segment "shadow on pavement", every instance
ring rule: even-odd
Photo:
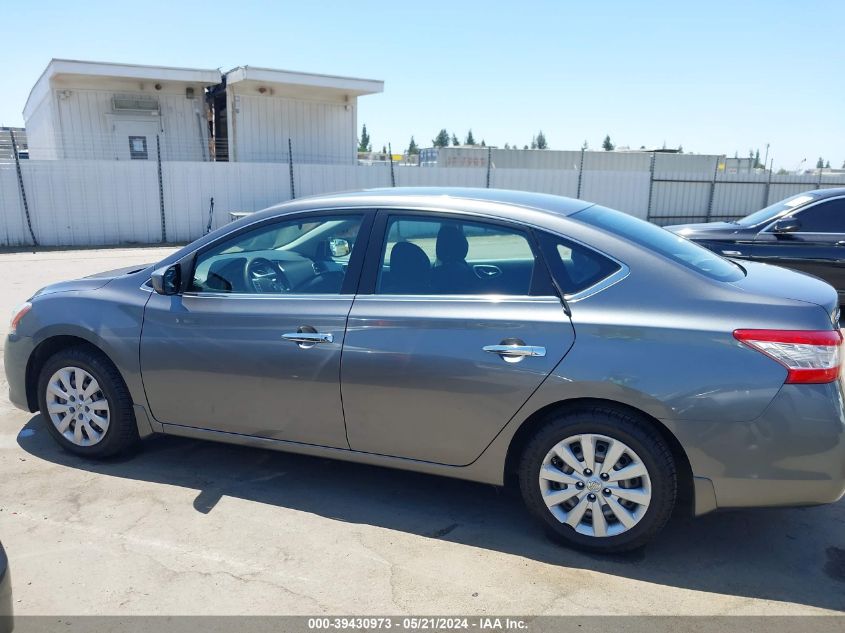
[[[136,454],[102,462],[85,461],[60,449],[43,427],[40,415],[34,416],[19,436],[18,444],[32,456],[65,466],[104,475],[185,487],[198,491],[193,504],[197,512],[210,513],[223,495],[311,513],[340,521],[371,525],[525,557],[552,565],[586,569],[662,585],[737,596],[790,602],[845,611],[845,504],[799,509],[776,509],[717,513],[694,520],[673,519],[655,543],[642,550],[623,556],[606,557],[580,553],[551,543],[524,510],[517,494],[485,485],[339,461],[167,436],[149,438]]]

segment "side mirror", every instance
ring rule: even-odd
[[[329,249],[332,257],[343,257],[347,255],[351,252],[351,247],[347,239],[341,238],[329,238]]]
[[[772,230],[773,233],[782,234],[795,232],[801,229],[801,224],[799,220],[793,217],[794,218],[786,218],[778,221],[773,225]]]
[[[178,294],[181,284],[181,267],[178,262],[169,266],[160,268],[154,271],[151,276],[151,283],[156,293],[163,295],[173,295]]]

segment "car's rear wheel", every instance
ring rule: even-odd
[[[645,420],[624,410],[606,407],[587,407],[551,417],[526,446],[521,459],[519,477],[521,492],[527,506],[557,540],[584,549],[606,553],[627,551],[641,547],[657,535],[672,513],[677,493],[677,476],[671,450],[657,431]]]
[[[98,458],[114,455],[130,447],[139,439],[129,392],[119,373],[109,359],[97,351],[84,347],[72,347],[58,352],[47,360],[40,372],[38,386],[39,407],[49,431],[61,446],[70,452],[87,457]]]

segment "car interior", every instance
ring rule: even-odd
[[[389,221],[376,290],[379,294],[402,295],[496,295],[525,296],[539,291],[536,285],[550,284],[547,274],[535,275],[535,255],[526,235],[518,231],[492,224],[402,216]],[[189,292],[247,294],[339,294],[361,223],[360,215],[305,223],[289,223],[256,229],[199,254]],[[595,283],[618,267],[591,250],[558,238],[551,238],[553,242],[547,255],[554,274],[565,293],[575,292]],[[554,294],[554,289],[546,285],[543,294]]]
[[[303,224],[290,224],[261,228],[237,237],[198,256],[190,292],[198,292],[249,294],[340,294],[348,263],[360,225],[360,217],[341,218]]]
[[[413,218],[393,220],[389,228],[377,289],[378,294],[391,294],[475,295],[482,294],[525,295],[530,293],[535,262],[534,254],[525,236],[520,233],[498,227],[448,221],[435,221]]]

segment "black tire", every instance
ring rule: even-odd
[[[656,537],[671,516],[677,497],[677,473],[671,450],[652,424],[638,416],[624,410],[603,406],[588,406],[550,416],[524,448],[520,462],[518,475],[521,494],[528,509],[545,527],[554,540],[579,549],[601,553],[619,553],[638,549]],[[539,481],[540,467],[551,449],[566,438],[581,433],[599,434],[624,443],[638,455],[647,469],[651,485],[651,497],[645,513],[633,527],[617,535],[600,537],[580,533],[554,516],[544,502]]]
[[[127,450],[139,441],[139,437],[130,394],[119,372],[112,362],[102,352],[83,346],[75,346],[58,351],[46,361],[40,372],[37,386],[39,407],[48,430],[62,448],[70,452],[84,457],[96,459],[109,457]],[[48,383],[53,374],[64,367],[78,367],[86,371],[96,379],[108,403],[110,419],[108,427],[102,439],[95,444],[88,446],[80,446],[65,438],[53,424],[47,412],[47,389]]]

